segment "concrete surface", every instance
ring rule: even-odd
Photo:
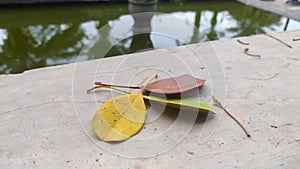
[[[273,13],[290,18],[295,20],[300,21],[300,5],[295,6],[289,5],[285,2],[288,0],[273,0],[275,1],[269,0],[238,0],[238,1],[254,7],[267,11]]]
[[[122,169],[181,168],[278,168],[297,169],[300,165],[300,118],[299,114],[300,90],[299,82],[300,78],[300,41],[291,40],[300,37],[300,31],[275,34],[276,37],[290,44],[292,49],[265,35],[259,35],[237,38],[251,45],[242,45],[235,39],[216,41],[115,57],[28,71],[22,74],[12,75],[0,75],[0,168],[81,168],[118,168]],[[86,94],[86,89],[90,88],[95,79],[105,82],[112,82],[122,84],[141,84],[155,72],[160,73],[160,78],[187,73],[208,80],[200,92],[202,100],[210,101],[210,96],[215,95],[243,122],[255,141],[247,138],[239,126],[218,108],[216,116],[199,114],[196,120],[194,112],[177,112],[173,109],[167,109],[163,112],[159,111],[161,107],[153,105],[148,112],[145,127],[133,138],[121,143],[104,143],[96,139],[91,128],[91,121],[94,113],[99,105],[117,93],[104,90]],[[244,48],[249,48],[249,53],[261,55],[260,59],[243,54]]]

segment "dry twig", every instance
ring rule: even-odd
[[[271,35],[265,34],[265,35],[270,37],[278,41],[286,46],[290,48],[292,48],[292,46],[281,40]]]
[[[237,42],[244,45],[249,45],[249,43],[243,42],[242,41],[238,39]]]
[[[248,53],[249,49],[250,48],[245,48],[243,52],[247,55],[254,57],[260,58],[261,56],[257,54],[252,54]]]
[[[293,41],[297,41],[300,40],[300,38],[294,38]]]
[[[243,130],[247,136],[247,137],[251,138],[251,135],[250,134],[239,120],[232,114],[226,109],[225,109],[219,101],[213,96],[214,104],[218,107],[222,109],[236,122]]]

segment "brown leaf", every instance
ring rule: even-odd
[[[205,82],[205,80],[199,79],[187,74],[185,74],[180,76],[172,78],[168,78],[156,81],[149,84],[145,89],[146,91],[161,94],[170,95],[174,95],[182,93],[190,90],[196,88],[201,87]]]
[[[186,74],[179,76],[170,78],[162,79],[149,84],[144,89],[147,95],[147,93],[152,93],[160,95],[166,95],[167,98],[179,98],[180,94],[202,86],[205,82],[205,80],[199,79],[187,74]],[[99,82],[95,82],[96,85],[108,87],[119,87],[137,89],[141,89],[145,86],[128,86],[116,85],[106,84]],[[88,92],[93,89],[98,88],[97,86],[87,91]]]

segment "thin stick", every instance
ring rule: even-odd
[[[278,41],[286,46],[290,48],[292,48],[292,46],[281,40],[271,35],[265,34],[265,35],[270,37]]]
[[[101,88],[103,86],[95,86],[87,90],[87,94],[88,94],[92,91],[98,88]]]
[[[252,54],[248,53],[249,49],[250,48],[245,48],[243,52],[247,55],[254,57],[256,57],[260,58],[261,56],[256,54]]]
[[[156,77],[157,79],[158,74],[154,74],[142,88],[141,91],[142,91],[148,86],[150,82],[154,80]]]
[[[130,94],[130,92],[127,92],[123,90],[116,88],[116,87],[137,89],[139,89],[142,87],[129,86],[113,85],[108,84],[104,84],[100,82],[96,82],[94,83],[98,86],[94,86],[94,87],[87,90],[87,94],[88,94],[93,90],[99,88],[108,88],[112,89],[128,94]],[[158,76],[158,74],[154,74],[148,81],[145,86],[143,86],[141,91],[143,91],[148,84]]]
[[[236,117],[223,107],[221,103],[213,96],[214,104],[218,107],[222,109],[236,122],[243,130],[247,136],[247,137],[251,138],[251,135],[250,134],[243,125]]]
[[[238,39],[237,42],[244,45],[249,45],[249,43],[243,42],[242,41]]]
[[[300,38],[294,38],[293,41],[297,41],[300,40]]]
[[[113,87],[128,88],[135,89],[139,89],[142,87],[136,86],[125,86],[121,85],[107,84],[100,82],[96,82],[93,84],[101,86],[106,86],[111,87],[109,86]]]
[[[119,91],[120,92],[127,94],[129,94],[131,93],[124,90],[119,89],[111,86],[96,86],[92,88],[87,90],[87,94],[88,94],[93,90],[99,88],[107,88]]]

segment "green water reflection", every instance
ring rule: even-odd
[[[91,37],[104,25],[108,25],[110,28],[106,35],[102,34],[100,39],[112,44],[111,37],[117,37],[121,41],[110,50],[106,57],[135,52],[140,50],[149,49],[157,49],[204,41],[236,37],[263,33],[278,32],[283,31],[287,19],[276,15],[272,14],[232,1],[221,1],[207,2],[187,2],[182,5],[166,3],[162,3],[158,4],[156,12],[167,13],[175,17],[180,18],[190,25],[195,25],[198,29],[191,29],[186,25],[182,25],[181,32],[182,37],[180,41],[160,35],[154,34],[148,34],[133,36],[123,39],[124,33],[128,37],[132,32],[132,19],[128,12],[128,6],[126,3],[118,4],[92,4],[49,6],[41,6],[13,7],[0,9],[0,74],[19,73],[29,69],[48,66],[75,62],[81,50]],[[168,22],[166,17],[162,14],[158,14],[153,16],[151,23],[153,31],[159,31],[161,22]],[[300,24],[294,21],[294,26],[287,26],[288,30],[300,28]],[[88,60],[97,58],[97,55],[91,55],[81,60]],[[169,31],[174,31],[170,27]]]

